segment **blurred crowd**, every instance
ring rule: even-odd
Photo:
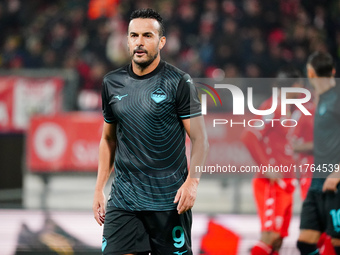
[[[107,72],[128,62],[126,35],[129,15],[134,9],[151,7],[160,12],[165,21],[167,43],[162,52],[162,58],[191,74],[192,77],[274,77],[279,67],[290,63],[304,72],[307,55],[314,50],[330,51],[338,62],[340,58],[340,1],[336,0],[157,0],[57,0],[53,1],[37,0],[1,0],[0,5],[0,68],[8,69],[23,68],[72,68],[79,74],[81,89],[100,90],[102,77]]]

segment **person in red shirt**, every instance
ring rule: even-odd
[[[253,189],[257,207],[258,214],[261,221],[261,236],[260,240],[251,250],[251,255],[272,255],[277,254],[282,244],[283,238],[288,235],[288,228],[292,214],[293,192],[295,188],[296,179],[290,174],[286,174],[282,171],[280,172],[266,172],[262,176],[260,172],[253,180]],[[242,141],[249,151],[257,165],[261,167],[266,166],[285,166],[289,167],[294,165],[293,153],[293,149],[288,138],[290,128],[279,124],[276,120],[291,119],[291,113],[287,106],[287,115],[281,115],[281,108],[280,95],[278,95],[278,105],[274,113],[262,117],[264,125],[259,128],[248,128],[244,130],[241,137]],[[286,68],[279,71],[275,86],[278,87],[302,87],[300,71],[292,68]],[[274,98],[269,98],[260,106],[260,110],[270,109]],[[287,93],[287,98],[293,99],[298,97],[300,93]]]

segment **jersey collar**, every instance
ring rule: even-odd
[[[151,77],[158,73],[164,65],[166,63],[163,61],[161,59],[157,67],[151,72],[145,75],[139,76],[135,74],[132,70],[132,66],[131,62],[127,67],[127,70],[129,74],[132,78],[141,80],[150,78]]]

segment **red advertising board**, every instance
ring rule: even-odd
[[[27,135],[27,158],[28,168],[34,172],[48,172],[71,171],[96,171],[98,160],[98,148],[102,129],[103,121],[101,114],[97,113],[88,113],[74,112],[71,113],[56,115],[52,117],[44,116],[36,116],[31,119],[31,123]]]
[[[73,112],[66,114],[59,114],[52,117],[44,116],[36,116],[31,119],[31,123],[27,135],[27,154],[28,168],[34,172],[85,171],[96,171],[98,162],[98,152],[99,142],[102,130],[103,118],[100,112],[92,113]],[[240,125],[232,127],[225,125],[220,125],[213,127],[213,119],[225,119],[232,118],[236,121],[238,121],[235,117],[230,114],[209,114],[204,117],[209,138],[210,149],[206,164],[209,165],[230,165],[238,167],[241,165],[248,165],[252,163],[252,159],[247,150],[240,140],[240,135],[243,129]],[[187,139],[187,153],[190,153],[189,139]]]
[[[62,110],[62,91],[64,83],[62,79],[53,77],[51,78],[31,78],[12,76],[0,77],[0,132],[21,132],[26,130],[30,117],[34,114],[54,114]]]

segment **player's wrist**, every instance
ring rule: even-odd
[[[196,185],[198,185],[200,180],[200,178],[195,178],[188,176],[186,180],[186,182]]]
[[[96,187],[95,189],[95,193],[103,193],[104,189],[103,187]]]

